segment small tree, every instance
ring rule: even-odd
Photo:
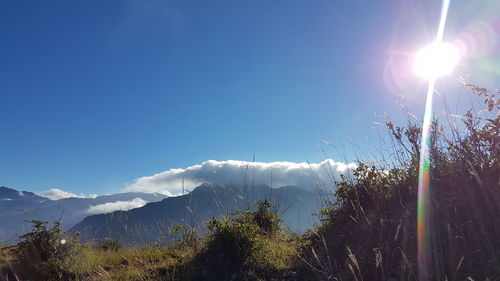
[[[69,237],[61,230],[59,222],[54,222],[50,228],[47,227],[48,222],[33,220],[28,222],[32,224],[32,231],[21,236],[20,241],[16,246],[14,250],[16,266],[23,270],[18,273],[22,276],[27,274],[30,279],[37,280],[68,280],[68,274],[66,269],[74,260],[77,255],[77,249],[78,245],[77,236]]]
[[[97,248],[98,248],[104,251],[117,251],[123,248],[123,246],[122,242],[118,239],[106,238],[105,240],[98,244]]]
[[[271,201],[267,198],[257,203],[257,210],[253,214],[253,219],[260,229],[267,234],[271,235],[276,233],[280,228],[280,224],[282,221],[276,209],[272,205]]]

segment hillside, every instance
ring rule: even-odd
[[[185,225],[203,232],[207,231],[206,224],[211,218],[244,210],[250,206],[254,206],[256,202],[268,198],[274,202],[283,216],[285,228],[298,232],[303,232],[307,229],[312,227],[314,222],[311,214],[318,212],[320,208],[319,194],[315,190],[294,186],[289,186],[273,189],[268,186],[249,188],[246,195],[243,187],[235,185],[222,185],[204,184],[195,188],[191,193],[176,197],[171,197],[158,202],[148,204],[143,207],[127,211],[118,211],[107,214],[89,216],[73,227],[70,231],[78,231],[84,241],[90,240],[101,241],[107,238],[118,239],[128,245],[143,245],[147,243],[163,243],[178,236],[169,230],[176,225]]]

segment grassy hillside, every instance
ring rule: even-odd
[[[339,180],[335,194],[337,199],[321,211],[322,223],[302,236],[283,231],[278,213],[268,201],[262,201],[252,210],[211,220],[208,225],[210,233],[203,235],[181,225],[172,230],[181,234],[179,239],[169,246],[152,245],[139,248],[123,248],[119,241],[109,240],[100,244],[79,244],[77,238],[61,232],[57,223],[51,226],[35,222],[34,231],[22,237],[22,242],[13,247],[0,248],[1,280],[249,280],[418,280],[416,253],[417,196],[418,163],[421,131],[416,123],[399,128],[387,119],[386,127],[391,137],[390,163],[371,165],[360,163],[353,179],[344,178]],[[432,251],[428,257],[430,268],[427,276],[429,280],[498,280],[500,276],[500,128],[498,91],[494,92],[471,85],[466,85],[474,96],[479,97],[483,107],[474,112],[470,111],[463,115],[460,122],[434,123],[431,144],[431,230],[429,238]]]
[[[22,242],[15,246],[1,248],[2,254],[0,280],[69,280],[268,280],[294,274],[292,270],[295,263],[295,251],[298,247],[298,239],[293,235],[282,230],[280,226],[281,220],[269,201],[265,200],[259,203],[255,211],[248,211],[232,216],[224,216],[219,219],[214,219],[209,222],[210,234],[201,237],[195,230],[179,225],[173,231],[181,232],[181,237],[169,246],[150,245],[139,248],[126,248],[117,240],[110,240],[96,244],[79,244],[76,236],[69,237],[62,232],[57,223],[51,226],[35,220],[33,231],[22,237]]]
[[[473,95],[480,98],[483,103],[477,114],[471,111],[461,116],[462,124],[450,122],[446,126],[434,121],[432,129],[430,175],[430,232],[427,238],[430,243],[430,254],[426,258],[430,268],[426,274],[429,280],[497,280],[500,275],[500,128],[498,91],[493,92],[466,83]],[[304,259],[310,261],[306,266],[302,265],[302,272],[312,276],[309,280],[334,278],[344,280],[417,280],[417,186],[421,129],[413,123],[404,128],[394,126],[389,119],[386,124],[393,141],[393,163],[388,169],[360,164],[355,174],[356,181],[342,179],[337,185],[337,203],[324,210],[326,216],[325,223],[307,238],[310,244],[303,252]]]

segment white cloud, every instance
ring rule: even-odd
[[[130,201],[122,201],[110,202],[89,207],[86,212],[90,214],[98,214],[109,213],[115,211],[121,210],[123,211],[127,211],[132,209],[141,207],[147,204],[148,202],[140,198],[136,198]]]
[[[83,194],[77,194],[61,190],[61,189],[54,188],[49,190],[36,193],[39,195],[48,198],[52,200],[56,200],[66,198],[72,198],[70,197],[77,198],[88,198]],[[89,198],[94,198],[98,196],[94,194],[93,194],[89,196],[87,197]]]
[[[307,187],[312,187],[318,184],[326,183],[330,184],[335,180],[339,180],[340,175],[351,171],[357,166],[353,163],[347,164],[328,159],[318,163],[273,162],[252,162],[231,160],[223,161],[209,160],[198,165],[191,166],[184,169],[173,169],[150,176],[142,177],[135,180],[134,183],[125,188],[126,191],[147,192],[155,192],[164,194],[168,196],[179,195],[182,191],[182,182],[186,189],[191,189],[203,183],[243,184],[246,178],[247,184],[263,185],[263,184],[275,187],[290,185],[295,185]]]

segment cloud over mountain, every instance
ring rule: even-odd
[[[131,184],[125,188],[126,191],[149,192],[155,192],[164,194],[169,196],[178,195],[182,192],[183,184],[186,189],[190,189],[195,187],[202,183],[244,184],[245,180],[248,185],[254,184],[259,185],[266,184],[275,187],[290,185],[296,185],[308,187],[312,187],[319,183],[331,183],[335,180],[338,180],[341,174],[349,173],[357,166],[353,163],[348,163],[336,162],[330,159],[327,159],[319,163],[273,162],[254,162],[230,160],[224,161],[209,160],[197,165],[192,166],[182,169],[172,169],[150,176],[142,177],[137,179]]]
[[[86,196],[82,194],[77,194],[65,191],[60,189],[54,188],[52,189],[36,193],[39,195],[48,198],[52,200],[56,200],[66,198],[72,198],[70,197],[79,198],[85,198],[89,197],[90,198],[94,198],[97,196],[95,195]]]
[[[95,214],[99,214],[108,213],[120,210],[123,211],[127,211],[132,209],[141,207],[147,204],[148,202],[140,198],[135,198],[129,201],[124,201],[108,202],[106,203],[93,206],[90,206],[88,210],[87,209],[87,213],[95,215]]]

